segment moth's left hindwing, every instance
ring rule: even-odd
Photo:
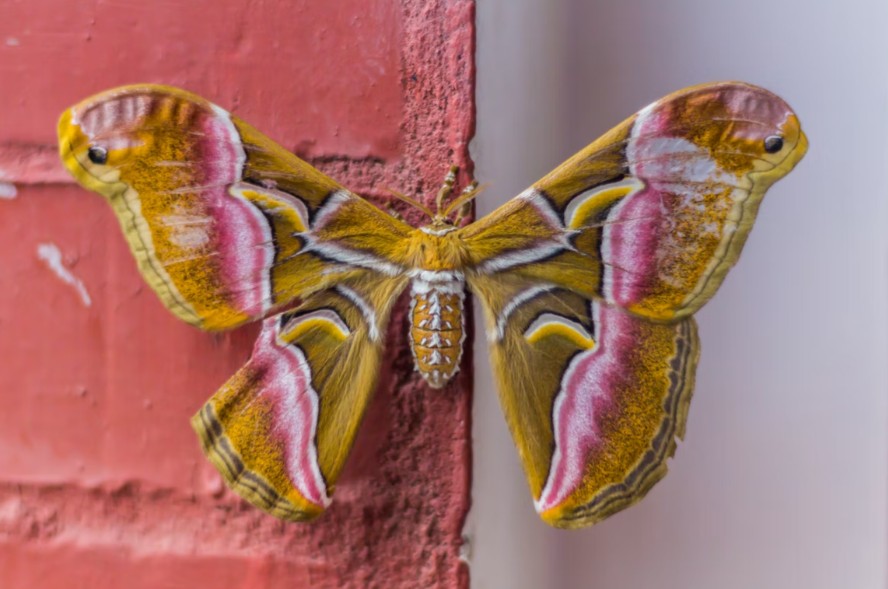
[[[174,88],[144,85],[118,88],[85,100],[62,115],[59,125],[60,154],[66,167],[83,186],[103,194],[112,204],[143,276],[167,307],[181,319],[207,330],[229,329],[250,321],[266,319],[250,360],[205,406],[192,421],[206,452],[232,488],[259,507],[288,520],[306,520],[318,515],[326,507],[375,384],[384,333],[392,303],[406,284],[405,270],[396,255],[411,228],[367,203],[240,120],[198,96]]]
[[[688,88],[659,100],[592,143],[513,200],[459,232],[470,258],[465,279],[483,305],[501,403],[525,468],[537,509],[547,522],[563,528],[590,525],[639,500],[666,471],[666,462],[683,432],[699,349],[692,314],[711,298],[739,256],[767,187],[790,171],[806,152],[807,142],[796,117],[786,103],[768,91],[746,84],[729,82]]]
[[[381,337],[393,303],[407,280],[375,277],[367,273],[314,296],[296,310],[266,319],[250,360],[221,388],[192,419],[192,425],[200,437],[205,453],[237,492],[258,507],[282,519],[294,521],[310,520],[320,514],[330,502],[335,484],[354,441],[360,421],[375,386],[383,348]]]

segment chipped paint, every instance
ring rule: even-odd
[[[37,246],[37,254],[40,259],[44,261],[49,269],[64,282],[72,286],[77,291],[84,306],[91,307],[91,299],[83,282],[72,274],[63,264],[61,251],[54,243],[44,243]]]
[[[11,178],[10,174],[4,169],[0,168],[0,199],[14,199],[17,195],[17,188],[13,183],[9,181]]]

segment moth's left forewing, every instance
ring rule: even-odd
[[[601,297],[635,314],[657,321],[669,321],[693,314],[712,297],[739,256],[767,189],[791,170],[806,152],[807,143],[795,114],[783,100],[764,89],[746,84],[730,82],[689,88],[655,102],[631,119],[625,149],[626,179],[634,183],[633,189],[605,212],[578,224],[599,224],[601,236],[599,253],[605,266],[600,287]]]
[[[631,117],[560,165],[514,200],[463,230],[473,265],[484,271],[510,271],[559,284],[614,304],[642,317],[666,323],[692,314],[711,298],[740,254],[766,190],[793,168],[807,150],[807,141],[792,110],[782,99],[763,89],[734,82],[693,87],[665,97]],[[771,138],[779,138],[780,148],[771,154],[766,150]]]
[[[227,329],[281,312],[331,285],[351,270],[374,267],[394,276],[398,270],[391,254],[412,228],[369,204],[243,121],[197,95],[176,88],[154,85],[137,85],[113,89],[86,99],[63,114],[58,127],[61,159],[78,183],[105,196],[116,214],[142,274],[166,306],[181,319],[205,329]]]

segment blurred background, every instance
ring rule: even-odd
[[[480,217],[517,193],[624,118],[672,90],[703,82],[736,78],[764,86],[782,96],[795,109],[811,142],[808,154],[795,171],[770,190],[741,259],[713,301],[697,315],[703,349],[686,437],[671,463],[669,475],[640,504],[592,528],[572,533],[549,529],[536,517],[520,465],[499,408],[480,331],[476,345],[475,442],[472,521],[472,586],[476,588],[737,589],[793,587],[871,589],[886,587],[886,434],[888,430],[888,371],[886,251],[888,190],[881,178],[888,166],[888,3],[881,1],[812,2],[803,0],[674,1],[482,0],[478,4],[478,132],[472,148],[479,180],[493,184],[478,201]]]

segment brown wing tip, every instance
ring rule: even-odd
[[[216,416],[211,403],[207,403],[191,418],[190,422],[200,441],[202,449],[208,460],[216,467],[228,487],[251,504],[282,520],[297,522],[311,521],[324,513],[324,508],[300,497],[293,501],[289,496],[295,494],[295,489],[285,496],[259,474],[248,469],[224,432],[224,428]]]

